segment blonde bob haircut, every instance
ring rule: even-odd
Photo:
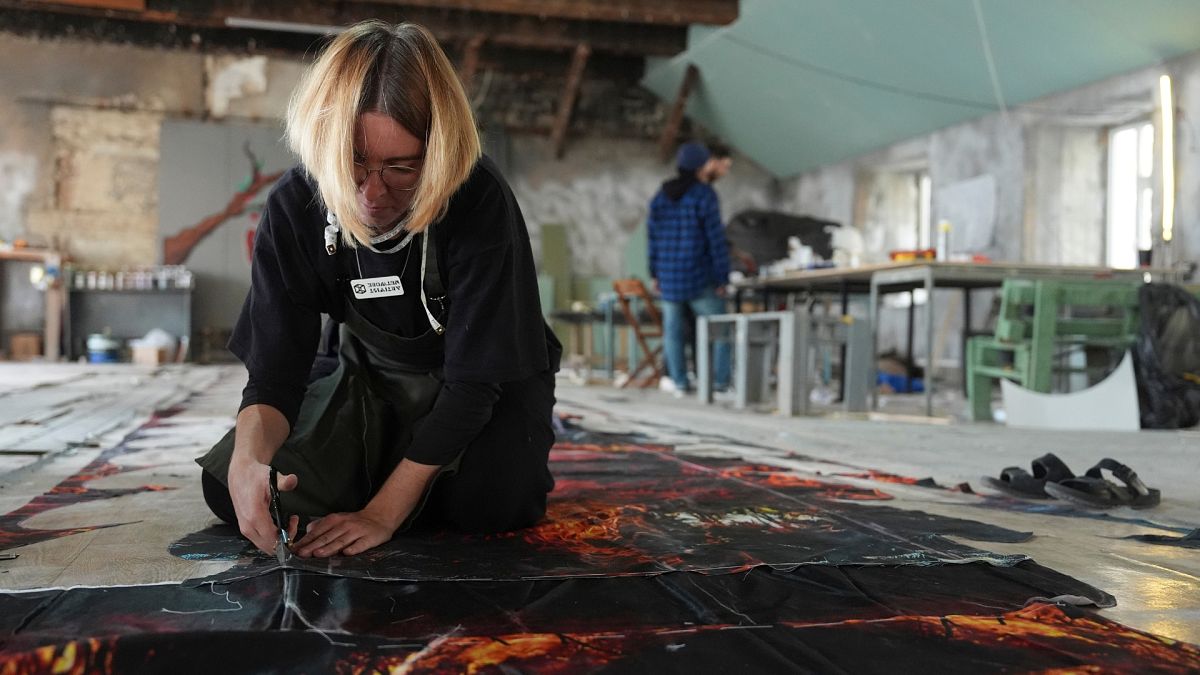
[[[342,225],[342,241],[349,247],[368,242],[372,233],[358,211],[353,173],[354,135],[359,116],[370,111],[391,117],[415,137],[425,140],[423,165],[404,224],[407,230],[421,232],[444,214],[450,198],[469,175],[482,152],[472,110],[456,72],[433,36],[424,27],[411,23],[393,24],[372,20],[355,24],[334,38],[303,76],[289,103],[286,123],[288,144],[317,183],[321,199]]]

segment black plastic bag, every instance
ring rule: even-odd
[[[1135,345],[1134,357],[1142,428],[1159,429],[1188,428],[1200,423],[1200,300],[1178,286],[1166,284],[1146,284],[1139,291],[1140,319],[1141,325]]]

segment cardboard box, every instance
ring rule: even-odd
[[[159,365],[168,362],[169,358],[169,350],[166,348],[146,347],[132,347],[132,362],[141,365]]]
[[[9,350],[10,358],[14,361],[30,361],[42,355],[42,346],[43,340],[41,334],[37,333],[15,333],[10,338],[10,345]]]

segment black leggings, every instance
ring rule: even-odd
[[[545,515],[547,494],[555,485],[546,462],[555,438],[550,417],[545,414],[547,396],[553,403],[554,375],[545,373],[521,382],[505,384],[490,420],[464,453],[457,473],[442,475],[435,482],[423,509],[413,524],[414,529],[448,528],[471,533],[497,533],[528,527],[537,523]],[[205,500],[212,512],[223,521],[237,525],[236,515],[228,488],[206,471],[202,471],[202,487]]]

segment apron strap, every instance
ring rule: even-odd
[[[441,279],[437,258],[436,244],[432,256],[429,251],[431,238],[431,227],[425,230],[422,237],[422,254],[421,287],[420,292],[422,305],[432,328],[439,335],[445,334],[445,327],[441,324],[430,310],[428,300],[430,296],[444,306],[445,296],[445,289]]]

